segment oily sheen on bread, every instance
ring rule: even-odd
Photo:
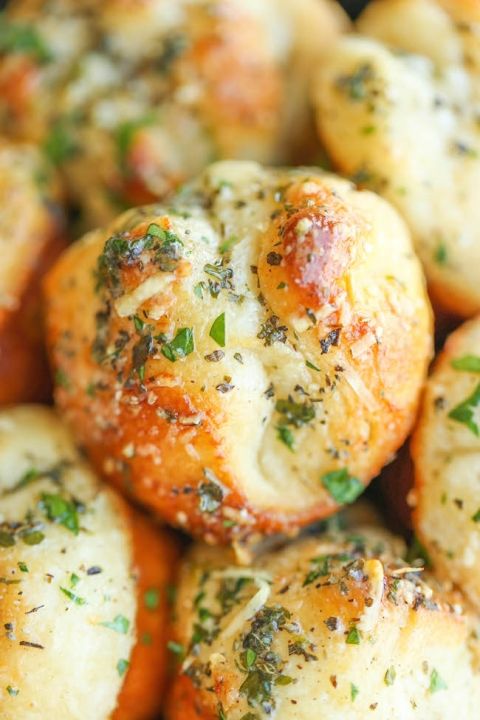
[[[167,615],[166,590],[172,574],[175,551],[171,538],[129,507],[111,489],[102,486],[76,450],[67,430],[51,409],[39,406],[19,406],[0,412],[0,656],[0,716],[8,720],[62,717],[66,720],[147,720],[157,714],[161,706],[166,664]]]
[[[49,351],[58,376],[57,404],[98,469],[118,487],[150,506],[168,521],[210,541],[243,540],[255,534],[293,529],[333,512],[341,504],[352,502],[402,443],[411,426],[430,353],[430,311],[420,267],[403,222],[388,204],[369,192],[357,192],[352,184],[314,168],[294,170],[265,169],[254,163],[225,162],[213,165],[165,206],[152,206],[127,212],[105,230],[95,231],[69,249],[50,273],[46,284]]]

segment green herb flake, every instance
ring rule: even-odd
[[[390,686],[394,684],[396,677],[396,671],[394,667],[395,666],[390,666],[385,673],[384,677],[384,681],[385,685]]]
[[[253,649],[249,648],[248,647],[243,656],[244,658],[244,666],[248,669],[252,667],[253,666],[255,662],[257,657],[257,653]]]
[[[115,138],[120,166],[124,172],[127,170],[127,164],[128,154],[133,144],[136,135],[138,131],[153,124],[155,119],[152,115],[148,115],[141,118],[120,123],[116,129],[115,134]]]
[[[17,563],[18,567],[21,572],[28,573],[29,571],[28,566],[23,562],[21,561]]]
[[[55,371],[54,380],[56,385],[63,388],[63,389],[68,390],[71,388],[71,383],[69,378],[65,371],[59,368]]]
[[[43,142],[43,151],[53,165],[59,166],[75,155],[78,151],[78,147],[75,141],[71,124],[65,119],[59,119],[52,125],[48,135]]]
[[[443,266],[447,264],[448,260],[448,255],[447,248],[444,242],[440,241],[437,246],[434,253],[434,260],[438,265]]]
[[[29,470],[25,471],[18,482],[12,487],[12,492],[19,490],[26,487],[39,478],[43,477],[43,474],[35,468],[30,468]]]
[[[480,435],[480,429],[478,425],[475,410],[480,405],[480,382],[471,395],[447,414],[449,418],[463,424],[477,437]]]
[[[350,475],[346,467],[343,469],[329,472],[323,475],[321,479],[322,484],[337,503],[342,504],[349,504],[354,502],[364,489],[364,487],[360,480]]]
[[[350,628],[350,629],[346,637],[346,643],[348,644],[355,645],[359,645],[361,641],[361,636],[359,631],[358,629],[355,625]]]
[[[459,358],[452,360],[451,365],[454,369],[461,371],[476,373],[480,373],[480,357],[472,355],[466,355]]]
[[[185,658],[186,652],[185,647],[181,644],[177,642],[173,641],[169,641],[167,644],[167,649],[179,659]]]
[[[226,329],[225,312],[223,312],[215,319],[211,327],[209,334],[212,339],[221,347],[225,347],[226,341]]]
[[[91,398],[95,397],[96,393],[96,387],[95,383],[91,382],[86,386],[85,391],[86,395],[90,397]]]
[[[429,692],[433,694],[439,691],[447,689],[448,686],[439,674],[437,670],[434,668],[431,673],[430,680],[429,688]]]
[[[29,530],[29,531],[22,533],[21,536],[23,543],[29,546],[39,545],[44,539],[45,535],[40,531]]]
[[[223,708],[222,704],[219,704],[217,710],[217,720],[228,720],[227,716]]]
[[[111,621],[106,621],[99,623],[102,626],[112,630],[120,634],[127,634],[130,626],[130,621],[122,615],[118,615]]]
[[[286,685],[294,681],[288,676],[282,674],[283,664],[281,658],[272,651],[272,645],[279,631],[284,630],[291,616],[288,610],[279,605],[262,607],[253,618],[250,629],[243,638],[242,645],[244,652],[242,653],[243,665],[247,671],[246,677],[239,689],[240,694],[246,697],[250,706],[275,708],[275,699],[273,691],[273,687],[277,685]],[[248,657],[254,662],[247,668],[245,661],[247,650],[251,650],[256,654],[253,661],[253,653]]]
[[[81,606],[86,604],[86,600],[72,592],[72,591],[60,586],[60,589],[63,594],[73,602],[78,605]]]
[[[203,294],[206,289],[206,286],[204,282],[200,281],[194,286],[193,291],[194,295],[199,299],[203,300]]]
[[[19,689],[15,688],[10,685],[7,685],[6,690],[8,694],[12,697],[16,697],[19,693]]]
[[[220,254],[225,254],[231,251],[232,248],[239,242],[239,238],[234,235],[232,235],[224,241],[219,247],[219,250]]]
[[[307,360],[306,363],[305,362],[307,368],[314,370],[318,372],[320,372],[320,369],[311,362]]]
[[[185,358],[194,351],[194,344],[193,329],[189,328],[182,328],[177,333],[174,339],[170,342],[163,345],[161,349],[162,354],[172,363]]]
[[[15,540],[14,535],[5,531],[0,531],[0,547],[6,548],[11,547],[15,545]]]
[[[293,433],[287,426],[281,425],[277,427],[277,438],[293,452],[294,452],[294,448],[295,442]]]
[[[328,576],[330,569],[330,556],[321,556],[314,558],[310,561],[312,568],[307,574],[304,580],[303,585],[304,587],[312,583],[318,579],[318,578]]]
[[[299,428],[311,422],[315,417],[315,409],[313,404],[308,402],[300,403],[295,402],[289,395],[288,399],[278,399],[275,406],[276,411],[282,415],[284,423],[295,427]]]
[[[79,534],[79,522],[77,509],[74,503],[65,499],[59,494],[51,494],[43,493],[41,497],[40,506],[50,520],[65,527],[75,535]]]
[[[0,584],[3,584],[8,586],[13,585],[20,584],[22,581],[19,579],[13,579],[2,577],[0,577]]]
[[[119,677],[123,677],[127,670],[130,664],[128,660],[124,659],[120,659],[117,663],[116,667]]]
[[[8,21],[4,14],[0,13],[0,54],[13,53],[24,54],[32,56],[41,64],[49,62],[53,59],[53,55],[43,39],[32,24],[13,23]]]
[[[480,507],[474,514],[471,519],[476,523],[480,523]]]
[[[145,326],[145,323],[139,316],[135,315],[133,317],[133,321],[134,327],[137,333],[141,334]]]
[[[336,83],[337,87],[345,92],[352,101],[363,101],[368,99],[370,95],[370,85],[375,76],[374,68],[369,63],[362,63],[349,75],[345,75],[338,78]]]
[[[156,588],[150,588],[145,591],[144,596],[144,604],[147,609],[152,611],[157,610],[159,606],[160,596],[160,591]]]
[[[351,683],[350,684],[350,693],[351,701],[354,702],[359,693],[359,689],[358,688],[355,684]]]

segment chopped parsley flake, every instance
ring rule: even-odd
[[[433,694],[439,691],[447,689],[447,685],[440,675],[439,675],[438,671],[434,668],[431,673],[430,679],[429,692]]]
[[[233,247],[235,245],[239,242],[239,238],[235,235],[231,235],[228,239],[223,242],[219,247],[219,252],[222,254],[228,253]]]
[[[209,334],[212,339],[221,347],[225,347],[226,339],[226,333],[225,312],[223,312],[215,319],[211,327]]]
[[[293,679],[283,674],[283,662],[279,655],[272,651],[272,645],[278,632],[284,629],[291,616],[288,610],[278,605],[270,606],[264,606],[255,616],[251,623],[251,629],[243,638],[242,644],[243,650],[241,658],[246,677],[240,688],[240,694],[245,696],[250,706],[257,707],[269,714],[275,707],[275,699],[273,695],[274,686],[282,686],[292,683]],[[245,663],[248,657],[250,664]]]
[[[76,604],[80,606],[85,605],[87,601],[83,598],[77,595],[70,590],[67,589],[63,587],[60,587],[61,592],[70,600]]]
[[[45,536],[41,531],[31,530],[27,530],[21,534],[22,541],[29,546],[33,546],[39,544],[44,540]]]
[[[150,588],[145,591],[144,596],[144,603],[146,608],[150,610],[156,610],[159,606],[160,594],[158,588]]]
[[[358,688],[355,684],[351,683],[350,684],[350,693],[351,701],[354,702],[356,698],[359,693],[359,689]]]
[[[459,358],[452,360],[451,365],[456,370],[469,372],[476,373],[480,373],[480,357],[472,355],[466,355]]]
[[[68,501],[59,494],[51,494],[43,493],[41,496],[40,506],[47,516],[49,520],[61,525],[70,530],[73,534],[78,535],[79,531],[79,522],[77,508],[74,502]]]
[[[234,290],[233,279],[233,270],[223,264],[223,261],[214,264],[208,263],[204,266],[204,272],[214,280],[208,280],[208,285],[210,294],[213,298],[217,298],[222,289],[230,290],[230,291]]]
[[[17,688],[13,688],[11,685],[7,685],[6,689],[8,693],[11,697],[15,697],[19,694],[19,690]]]
[[[440,241],[435,250],[434,257],[435,262],[439,265],[443,266],[447,264],[448,258],[447,248],[444,242]]]
[[[4,531],[0,531],[0,547],[6,548],[11,547],[15,545],[15,539],[12,533],[11,533]]]
[[[58,368],[55,372],[54,380],[56,385],[65,389],[65,390],[69,390],[71,387],[70,379],[69,378],[65,371],[60,368]]]
[[[116,615],[113,621],[107,621],[99,623],[102,626],[112,630],[120,634],[127,634],[130,626],[130,621],[122,615]]]
[[[336,83],[337,87],[345,92],[352,101],[362,101],[368,99],[370,92],[369,85],[375,77],[374,69],[369,63],[362,63],[349,75],[345,75],[338,78]]]
[[[174,641],[169,641],[167,644],[167,649],[175,655],[180,659],[184,657],[186,653],[186,651],[183,645]]]
[[[281,425],[277,427],[277,436],[280,441],[285,445],[293,452],[294,450],[294,446],[295,442],[293,433],[287,426]]]
[[[346,639],[346,643],[349,644],[355,645],[359,645],[361,640],[361,636],[359,630],[354,624],[350,629],[347,635]]]
[[[169,360],[173,362],[184,359],[185,358],[194,351],[194,345],[193,328],[182,328],[177,333],[174,339],[170,342],[163,345],[161,349],[162,354]]]
[[[152,246],[154,251],[154,262],[162,272],[173,272],[175,269],[182,255],[183,242],[180,239],[172,230],[161,228],[158,224],[152,223],[147,227],[147,237],[158,239],[160,244],[156,243]]]
[[[33,25],[29,24],[12,23],[7,20],[3,14],[0,14],[0,53],[15,53],[31,55],[41,63],[46,63],[52,60],[53,56],[48,47]]]
[[[78,146],[74,138],[73,129],[67,119],[59,119],[53,123],[48,135],[45,139],[43,145],[43,151],[54,166],[59,166],[72,157],[78,152]]]
[[[117,663],[116,667],[119,677],[123,677],[129,666],[129,661],[125,659],[120,659]]]
[[[217,720],[228,720],[227,716],[224,711],[223,706],[219,703],[217,710]],[[244,715],[242,719],[243,720],[244,720],[246,716]]]
[[[300,403],[295,402],[290,395],[287,399],[278,399],[275,406],[276,411],[282,415],[283,423],[299,428],[311,422],[315,417],[315,410],[314,405],[308,402]]]
[[[23,562],[17,562],[18,566],[21,572],[28,573],[29,571],[28,566]]]
[[[473,522],[478,523],[480,523],[480,507],[474,514],[472,517]]]
[[[329,472],[323,475],[321,479],[322,484],[337,503],[342,504],[349,504],[354,502],[364,489],[363,485],[360,480],[350,475],[347,469],[343,469]]]
[[[478,425],[475,410],[480,405],[480,382],[471,395],[464,401],[455,407],[448,415],[449,418],[465,425],[472,433],[478,437],[480,434],[480,429]]]
[[[115,137],[119,161],[120,165],[125,173],[127,169],[127,163],[128,155],[138,131],[153,124],[154,120],[153,115],[149,115],[136,119],[123,122],[118,125],[115,132]]]
[[[307,574],[303,583],[304,587],[312,583],[319,578],[322,577],[328,576],[330,569],[330,556],[321,556],[314,558],[310,561],[312,568]]]

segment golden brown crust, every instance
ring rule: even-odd
[[[150,720],[158,715],[162,709],[167,675],[167,643],[170,608],[169,594],[172,588],[178,554],[178,545],[171,534],[161,529],[143,515],[131,509],[130,514],[134,559],[137,575],[136,587],[137,591],[136,642],[133,648],[130,663],[112,720]]]
[[[39,406],[18,406],[0,412],[0,627],[0,716],[6,718],[60,716],[66,720],[114,718],[118,720],[149,720],[160,710],[166,675],[167,599],[177,554],[172,537],[131,508],[113,491],[100,485],[73,445],[73,441],[52,410]]]
[[[430,312],[419,267],[403,224],[387,205],[369,193],[356,193],[349,184],[314,170],[292,171],[266,170],[252,163],[218,163],[172,201],[172,208],[148,207],[123,216],[106,231],[91,234],[66,253],[47,277],[48,332],[53,364],[66,380],[56,393],[58,403],[96,465],[107,478],[176,524],[213,541],[239,540],[253,534],[290,530],[333,512],[343,501],[351,502],[373,475],[377,474],[409,431],[430,351]]]
[[[315,101],[318,109],[317,120],[320,134],[335,167],[364,186],[379,192],[398,209],[410,227],[416,248],[425,268],[432,299],[440,309],[464,318],[474,315],[480,308],[480,295],[476,269],[480,261],[478,234],[479,221],[476,188],[480,181],[480,137],[477,119],[477,108],[480,95],[480,38],[478,32],[479,7],[477,3],[434,0],[378,0],[369,3],[357,22],[361,35],[342,38],[319,69]]]
[[[2,143],[0,147],[0,245],[3,266],[0,277],[0,405],[18,402],[47,400],[50,395],[51,386],[43,344],[43,320],[40,307],[40,286],[43,276],[66,245],[58,192],[54,178],[36,150],[27,146],[18,146]]]
[[[173,5],[167,0],[92,3],[54,0],[46,8],[44,3],[18,0],[4,11],[5,47],[0,56],[0,128],[8,136],[41,142],[56,164],[62,166],[71,198],[85,210],[84,224],[88,229],[109,221],[121,209],[161,197],[198,172],[214,158],[253,158],[262,162],[292,161],[297,151],[296,137],[304,144],[315,144],[315,135],[308,98],[309,79],[314,65],[347,23],[339,7],[325,0],[184,0]]]
[[[477,412],[480,363],[479,347],[480,335],[480,321],[478,317],[465,323],[449,336],[442,351],[439,355],[427,384],[411,445],[415,474],[415,483],[411,498],[414,508],[413,520],[415,529],[439,573],[457,584],[480,609],[480,575],[478,571],[480,534],[480,503],[478,493],[478,479],[480,475],[480,445],[478,440],[480,429]]]
[[[408,566],[398,553],[402,543],[377,528],[353,527],[345,532],[308,538],[260,557],[250,567],[234,568],[227,553],[198,546],[184,562],[176,607],[177,676],[168,702],[167,719],[215,720],[223,715],[234,720],[254,715],[261,717],[274,713],[278,720],[305,720],[316,716],[362,720],[372,711],[389,720],[418,717],[447,719],[453,702],[464,718],[475,718],[479,683],[475,661],[479,645],[469,639],[474,618],[461,610],[462,598],[422,573],[418,565]]]

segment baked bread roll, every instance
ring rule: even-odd
[[[311,71],[346,23],[340,7],[329,0],[172,0],[108,0],[101,2],[81,0],[15,0],[2,15],[0,34],[0,126],[3,132],[40,142],[51,159],[63,168],[73,201],[85,209],[85,225],[96,226],[107,222],[128,206],[153,200],[194,175],[215,158],[250,158],[264,162],[292,161],[300,143],[308,145],[316,137],[308,103],[308,88]]]
[[[66,251],[46,281],[49,347],[56,374],[64,380],[56,390],[57,404],[101,473],[174,524],[211,542],[247,539],[256,533],[288,531],[334,512],[339,505],[353,501],[399,447],[411,427],[431,348],[430,311],[421,270],[404,224],[390,206],[372,193],[355,191],[350,183],[315,169],[270,170],[253,163],[225,162],[213,165],[165,206],[150,206],[124,214],[107,229],[92,233]]]
[[[9,144],[2,140],[0,144],[0,388],[0,404],[45,399],[49,396],[50,384],[46,360],[43,349],[42,319],[40,315],[40,284],[41,278],[65,245],[63,225],[58,187],[54,176],[37,150],[31,146]]]
[[[477,408],[480,404],[480,319],[476,318],[464,324],[449,337],[443,350],[440,354],[427,384],[412,444],[412,453],[415,470],[415,485],[410,497],[415,507],[413,519],[416,531],[439,572],[459,585],[480,610],[480,496],[479,492],[480,472],[480,420]]]
[[[396,206],[410,227],[417,250],[423,262],[433,299],[440,308],[463,317],[468,317],[480,311],[480,214],[477,198],[480,181],[480,127],[478,121],[480,94],[480,4],[466,0],[373,0],[360,18],[358,28],[366,36],[341,39],[320,69],[315,94],[320,134],[336,168],[361,184],[380,193]]]
[[[178,671],[169,702],[168,720],[262,719],[273,716],[278,720],[338,720],[363,720],[368,717],[392,720],[450,720],[453,707],[462,720],[477,718],[479,701],[478,642],[471,630],[476,619],[462,611],[461,596],[449,592],[431,577],[402,560],[402,542],[379,529],[355,527],[345,533],[309,538],[261,557],[251,567],[234,567],[227,552],[203,546],[195,548],[183,565],[176,609],[176,635],[172,648],[178,656]]]
[[[3,720],[58,718],[69,720],[149,720],[159,712],[165,672],[167,607],[165,590],[171,576],[175,552],[170,536],[153,528],[146,519],[135,514],[113,491],[100,485],[77,452],[68,433],[52,410],[38,406],[20,406],[0,412],[0,645],[0,715]]]

